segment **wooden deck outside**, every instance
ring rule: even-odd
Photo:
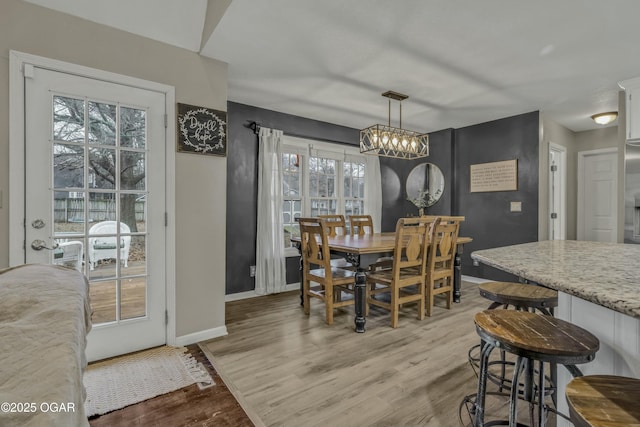
[[[88,271],[87,275],[90,280],[90,296],[92,311],[92,324],[116,321],[116,263],[99,264],[93,271]],[[121,269],[121,319],[129,319],[144,316],[146,312],[146,277],[134,277],[145,274],[145,261],[133,261]],[[95,282],[91,281],[99,278],[104,279],[114,278],[114,280]]]

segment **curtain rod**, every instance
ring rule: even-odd
[[[326,138],[322,138],[315,136],[311,136],[287,131],[283,131],[283,134],[288,136],[306,139],[312,139],[318,141],[326,142],[344,145],[351,146],[357,146],[357,144],[351,144]],[[262,126],[260,123],[253,121],[248,124],[248,127],[253,130],[254,134],[259,135],[260,130]]]

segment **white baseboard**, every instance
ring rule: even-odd
[[[298,282],[299,283],[295,283],[287,284],[285,287],[285,291],[301,290],[300,289],[300,283]]]
[[[225,325],[220,327],[214,328],[176,337],[175,346],[185,346],[199,342],[208,340],[228,335],[227,329]]]
[[[225,302],[235,301],[240,300],[262,296],[258,294],[254,291],[249,291],[245,292],[237,293],[225,295]],[[292,283],[285,285],[283,292],[286,292],[300,289],[300,283]]]

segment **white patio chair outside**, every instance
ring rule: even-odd
[[[83,250],[83,243],[80,241],[67,241],[59,243],[59,246],[54,251],[54,255],[53,264],[67,266],[71,263],[75,263],[75,269],[82,272]]]
[[[89,249],[88,247],[89,256],[90,270],[94,270],[98,261],[105,259],[116,259],[118,246],[120,250],[120,259],[121,263],[125,268],[128,267],[128,258],[131,239],[130,235],[121,236],[120,245],[116,245],[117,221],[102,221],[92,226],[89,231],[89,236],[101,235],[103,236],[89,237],[88,241]],[[130,233],[130,228],[124,223],[120,223],[120,234],[126,234]]]

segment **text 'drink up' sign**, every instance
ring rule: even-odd
[[[517,159],[504,161],[470,165],[470,192],[483,192],[506,191],[512,191],[517,190]]]

